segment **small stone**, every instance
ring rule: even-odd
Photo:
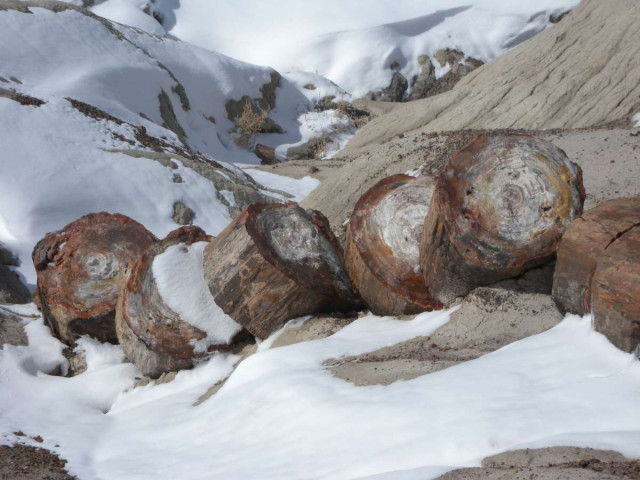
[[[172,218],[175,223],[179,225],[192,225],[195,217],[195,212],[181,201],[178,201],[173,204],[173,211]]]

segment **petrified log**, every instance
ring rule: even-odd
[[[423,231],[424,219],[428,211],[436,181],[431,177],[414,178],[407,175],[400,174],[385,178],[364,193],[355,206],[349,222],[345,256],[345,265],[352,282],[369,309],[376,315],[394,315],[409,314],[441,308],[441,304],[432,298],[427,289],[421,272],[419,247]]]
[[[163,373],[192,367],[194,359],[205,356],[212,351],[228,349],[242,330],[241,326],[223,312],[215,303],[204,280],[203,267],[203,250],[212,238],[198,227],[182,227],[172,232],[163,240],[151,247],[134,265],[118,302],[116,313],[116,325],[118,338],[128,359],[134,363],[145,375],[156,378]]]
[[[115,307],[126,276],[131,266],[157,239],[140,224],[123,215],[101,212],[87,215],[67,225],[61,230],[47,234],[36,246],[32,256],[37,275],[37,289],[44,318],[56,336],[70,345],[81,335],[89,335],[103,341],[117,343],[115,328]]]
[[[425,223],[421,249],[421,263],[426,283],[432,295],[446,305],[478,286],[488,285],[503,279],[519,276],[527,269],[541,265],[551,259],[566,228],[582,212],[585,195],[580,167],[569,161],[565,153],[551,143],[526,135],[479,135],[452,158],[439,179]]]
[[[331,231],[327,220],[320,212],[306,211],[296,204],[291,202],[283,204],[252,204],[214,240],[206,247],[204,255],[204,266],[205,278],[216,303],[228,314],[256,337],[264,339],[290,319],[312,313],[354,310],[359,304],[359,299],[344,271],[342,253],[335,237]]]
[[[580,315],[588,314],[591,309],[591,288],[592,278],[597,266],[599,256],[619,237],[635,226],[640,226],[640,197],[609,200],[602,203],[571,223],[564,235],[559,246],[553,284],[553,296],[559,309],[564,313],[568,312]]]
[[[598,257],[598,264],[592,279],[592,306],[595,329],[607,336],[614,345],[626,352],[634,352],[639,356],[640,334],[640,227],[634,227],[619,238]]]

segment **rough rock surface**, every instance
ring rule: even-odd
[[[584,0],[561,22],[542,32],[491,62],[465,76],[450,92],[418,101],[392,105],[391,111],[372,120],[359,131],[340,155],[347,156],[352,155],[373,144],[381,144],[399,134],[418,129],[426,132],[443,131],[467,128],[575,128],[596,126],[623,120],[627,125],[631,116],[640,110],[640,65],[636,60],[640,54],[640,4],[634,0]]]
[[[492,288],[478,288],[466,297],[459,309],[452,314],[449,322],[438,329],[429,337],[420,337],[372,352],[361,355],[330,360],[326,362],[334,376],[351,382],[358,386],[375,385],[387,385],[399,380],[407,380],[438,371],[465,361],[472,360],[520,339],[545,331],[560,322],[562,318],[551,297],[547,295],[518,293]]]
[[[598,257],[597,266],[593,275],[591,296],[595,329],[603,334],[617,347],[626,352],[634,352],[640,357],[640,225],[626,232]]]
[[[427,214],[436,183],[434,178],[426,176],[418,178],[400,174],[388,177],[377,183],[360,198],[350,218],[345,251],[345,266],[353,284],[372,313],[379,315],[394,315],[409,314],[441,308],[441,304],[428,293],[420,267],[420,249],[424,220]]]
[[[591,312],[591,282],[601,254],[614,244],[618,238],[635,226],[640,226],[640,196],[606,201],[586,212],[572,223],[564,234],[558,250],[553,286],[553,295],[561,311],[582,315]]]
[[[123,215],[102,212],[87,215],[67,225],[61,230],[47,234],[34,248],[33,259],[38,277],[38,289],[43,316],[56,336],[71,345],[78,336],[87,334],[102,341],[117,342],[115,331],[115,306],[126,276],[133,263],[156,241],[155,237],[140,224]]]
[[[453,471],[441,476],[436,480],[589,480],[627,480],[640,478],[640,462],[636,460],[631,460],[616,452],[605,450],[597,450],[589,448],[567,447],[552,447],[537,449],[517,450],[503,453],[483,459],[481,468],[466,468]]]
[[[0,349],[2,349],[5,344],[20,346],[28,345],[28,338],[24,329],[24,327],[19,317],[6,310],[5,310],[0,307]]]
[[[530,135],[486,135],[482,134],[454,155],[439,178],[424,224],[424,232],[420,249],[420,263],[426,284],[432,296],[446,305],[478,286],[484,286],[503,279],[519,276],[530,268],[539,266],[549,261],[555,253],[561,238],[569,224],[582,213],[585,196],[581,168],[567,158],[566,154],[552,143]]]
[[[132,267],[131,273],[118,301],[115,322],[118,339],[127,357],[131,361],[146,375],[155,379],[163,373],[192,367],[194,358],[203,357],[212,351],[231,348],[231,344],[213,345],[206,349],[196,350],[195,343],[206,338],[206,333],[183,318],[168,305],[160,293],[152,268],[154,259],[174,245],[190,245],[196,242],[208,242],[213,238],[197,227],[183,227],[172,232],[164,239],[146,251]]]
[[[494,133],[490,130],[465,130],[454,132],[429,133],[416,131],[401,134],[380,145],[372,145],[361,153],[335,160],[319,162],[293,163],[286,162],[269,168],[270,172],[299,177],[306,175],[310,164],[320,168],[319,174],[315,176],[323,182],[302,202],[303,206],[320,210],[326,215],[339,239],[344,242],[347,222],[355,204],[365,191],[384,177],[401,173],[438,175],[453,154],[463,147],[476,135],[481,132]],[[620,197],[640,196],[640,137],[632,130],[616,128],[563,131],[514,131],[522,133],[529,133],[550,141],[565,151],[569,159],[581,166],[586,194],[585,209],[591,209],[603,201]],[[393,104],[378,102],[375,107],[388,107]]]
[[[195,218],[195,214],[193,210],[182,202],[178,201],[173,204],[173,209],[172,218],[175,223],[179,225],[192,225]]]
[[[261,165],[270,165],[274,164],[278,162],[276,155],[275,148],[260,144],[257,144],[255,147],[254,152],[261,161]]]
[[[31,295],[27,287],[22,282],[18,274],[5,265],[0,264],[0,304],[20,304],[29,303],[31,300]]]
[[[370,94],[370,99],[386,102],[402,102],[405,94],[409,86],[408,80],[399,72],[395,72],[388,87],[378,92],[374,92]]]
[[[0,446],[0,478],[9,480],[75,480],[76,477],[69,475],[66,471],[65,466],[67,462],[49,451],[44,449],[21,445],[13,446]]]

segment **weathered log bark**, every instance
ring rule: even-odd
[[[140,224],[123,215],[101,212],[87,215],[67,225],[61,230],[47,234],[36,246],[32,256],[37,275],[37,291],[43,316],[53,331],[62,341],[72,345],[80,335],[89,335],[103,341],[117,343],[115,328],[115,307],[127,273],[132,265],[157,239]]]
[[[256,337],[264,339],[290,319],[312,313],[336,311],[348,311],[358,307],[359,299],[344,271],[342,253],[335,237],[331,232],[327,220],[320,212],[306,211],[293,202],[282,204],[252,204],[215,239],[205,248],[204,261],[205,278],[216,302],[224,311]]]
[[[118,302],[116,313],[116,326],[118,338],[128,359],[134,363],[146,376],[156,378],[163,373],[192,367],[194,359],[205,356],[212,351],[229,349],[242,330],[240,326],[216,307],[205,283],[202,268],[202,252],[205,246],[212,238],[198,227],[182,227],[172,232],[163,240],[152,247],[135,263]]]
[[[580,167],[569,161],[565,153],[551,143],[526,135],[480,135],[452,158],[440,178],[425,222],[421,250],[421,262],[426,283],[432,295],[445,304],[449,304],[475,287],[487,285],[503,279],[519,276],[527,269],[541,265],[551,259],[566,228],[582,212],[585,195]]]
[[[388,177],[377,183],[359,199],[350,218],[346,241],[345,264],[352,283],[359,292],[368,308],[376,315],[392,315],[411,314],[441,308],[441,304],[432,298],[427,289],[420,267],[420,242],[423,232],[424,219],[427,213],[436,182],[432,177],[415,178],[400,174]]]
[[[624,234],[618,239],[598,257],[598,264],[592,280],[592,306],[595,329],[605,335],[616,346],[626,352],[633,352],[640,357],[640,227],[636,226]]]
[[[571,223],[564,235],[559,246],[553,284],[553,296],[559,309],[564,313],[584,315],[591,311],[591,283],[600,255],[622,235],[635,226],[640,226],[640,197],[609,200],[602,203]]]

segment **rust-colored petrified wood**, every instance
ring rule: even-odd
[[[582,213],[585,195],[580,167],[569,160],[564,152],[549,142],[527,135],[480,135],[452,157],[439,179],[425,223],[421,249],[421,263],[427,286],[434,297],[447,305],[473,288],[520,275],[529,268],[541,265],[551,259],[565,230],[572,221]]]
[[[198,227],[182,227],[172,232],[164,239],[152,247],[135,263],[118,302],[116,313],[117,334],[126,356],[147,376],[155,378],[163,373],[192,367],[194,358],[202,357],[213,351],[229,349],[243,329],[219,309],[215,304],[204,281],[203,266],[203,249],[212,238]]]
[[[592,306],[595,329],[605,335],[612,343],[625,352],[634,352],[640,356],[640,227],[636,226],[624,234],[618,239],[598,257],[598,262],[592,281]]]
[[[621,236],[632,228],[640,225],[640,197],[614,199],[603,202],[571,223],[564,235],[559,246],[553,284],[553,296],[559,308],[563,313],[567,312],[582,315],[591,312],[591,288],[592,278],[597,266],[599,256]]]
[[[54,333],[63,341],[72,345],[80,335],[89,335],[103,341],[116,343],[115,320],[115,309],[118,296],[130,267],[157,239],[140,224],[123,215],[100,212],[81,217],[58,231],[49,233],[36,245],[32,255],[37,277],[38,304],[46,321]]]
[[[345,264],[353,284],[370,310],[376,315],[392,315],[411,314],[441,308],[441,304],[432,298],[426,287],[419,263],[420,254],[419,249],[424,222],[435,186],[435,180],[431,177],[416,177],[400,174],[385,178],[364,193],[355,206],[349,222],[346,241]]]
[[[205,248],[204,273],[210,290],[216,302],[222,309],[254,336],[264,339],[290,319],[317,312],[350,311],[358,307],[360,301],[345,272],[341,249],[329,226],[327,219],[318,211],[306,211],[296,204],[291,202],[283,204],[252,204],[214,240]]]

